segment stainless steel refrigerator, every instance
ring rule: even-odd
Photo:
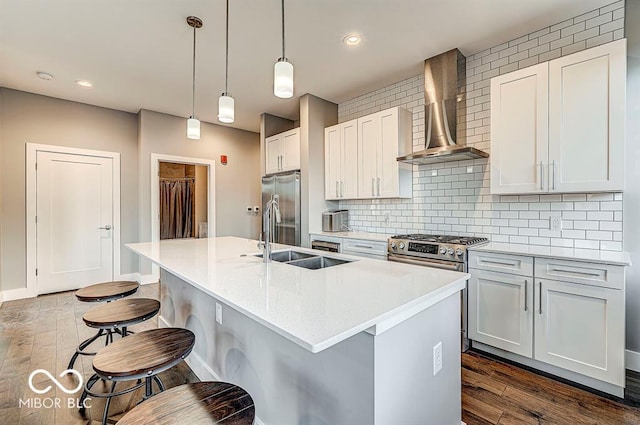
[[[266,204],[274,194],[279,195],[279,207],[281,215],[281,222],[275,224],[275,228],[270,229],[271,238],[272,242],[298,246],[300,246],[301,236],[301,212],[300,189],[300,172],[296,171],[290,173],[266,176],[262,177],[262,204],[261,208],[263,213]]]

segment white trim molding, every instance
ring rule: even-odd
[[[208,228],[207,233],[208,237],[215,237],[216,230],[215,227],[215,161],[210,159],[186,157],[151,153],[150,176],[150,183],[151,193],[150,200],[151,204],[150,208],[151,214],[151,242],[157,242],[160,240],[159,197],[159,162],[166,162],[200,165],[207,166],[208,170],[207,177],[208,175],[208,194],[207,198],[208,206]],[[157,282],[159,278],[159,267],[153,263],[152,268],[152,274],[153,282]]]
[[[638,352],[627,349],[625,352],[625,358],[626,368],[633,371],[640,372],[640,352]]]
[[[122,280],[121,267],[121,242],[120,211],[121,193],[120,154],[115,152],[91,150],[34,143],[26,143],[26,209],[25,213],[26,221],[26,287],[4,292],[4,299],[18,299],[38,296],[37,277],[34,272],[37,267],[36,230],[35,219],[27,219],[36,216],[36,207],[37,187],[36,161],[37,151],[100,157],[112,159],[113,187],[113,201],[112,205],[113,211],[113,228],[118,231],[113,231],[113,243],[112,280]]]

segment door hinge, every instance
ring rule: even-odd
[[[37,223],[37,216],[35,216],[35,223]]]
[[[37,161],[35,164],[35,170],[37,170]]]
[[[38,276],[38,270],[36,267],[35,271],[35,275]]]

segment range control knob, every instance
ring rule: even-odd
[[[448,248],[447,250],[447,254],[449,255],[453,255],[454,253],[454,252],[453,248]]]
[[[445,247],[441,247],[439,251],[441,253],[439,254],[445,255],[447,251]]]
[[[391,245],[391,248],[395,250],[396,248],[397,247],[395,242],[391,242],[390,247]]]
[[[457,256],[461,256],[463,253],[462,249],[458,248],[457,248],[455,252]]]
[[[405,248],[405,244],[402,242],[400,242],[399,247],[400,249],[404,249]]]

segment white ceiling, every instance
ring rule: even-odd
[[[424,59],[456,47],[468,55],[607,4],[614,0],[289,0],[285,2],[287,55],[295,67],[295,96],[291,99],[277,99],[272,92],[273,64],[281,54],[280,0],[230,0],[229,91],[236,100],[236,122],[231,126],[254,131],[259,131],[259,114],[265,112],[294,119],[298,118],[298,96],[307,93],[338,103],[421,72]],[[0,86],[131,112],[147,109],[186,117],[191,114],[191,78],[192,30],[184,20],[194,14],[204,20],[204,27],[197,32],[196,116],[203,121],[217,123],[217,98],[224,89],[224,0],[0,0]],[[356,49],[342,44],[343,36],[351,32],[361,33],[365,39]],[[73,83],[78,79],[91,80],[95,88],[85,90]],[[55,80],[46,81],[36,78],[36,70],[54,74]]]

